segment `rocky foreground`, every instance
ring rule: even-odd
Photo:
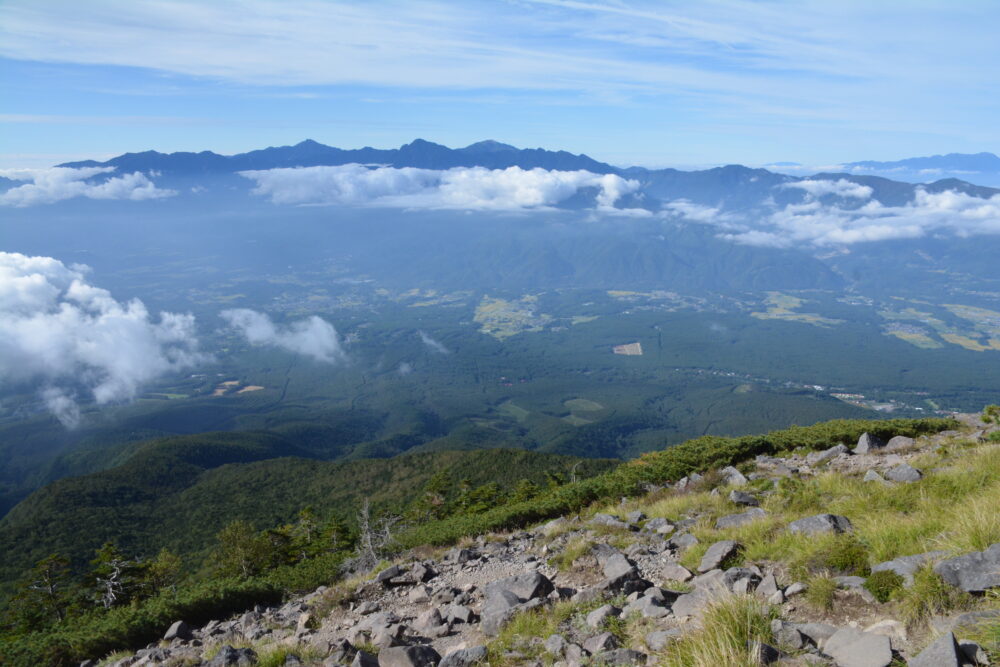
[[[770,614],[769,639],[755,641],[747,654],[755,664],[879,667],[905,664],[921,667],[952,667],[989,664],[987,646],[956,638],[965,629],[1000,619],[1000,605],[990,603],[993,589],[1000,591],[1000,542],[978,552],[958,553],[942,550],[906,555],[870,567],[871,573],[894,572],[903,587],[911,586],[920,567],[931,567],[943,583],[966,596],[964,608],[913,625],[888,615],[895,608],[875,598],[865,576],[832,576],[831,605],[821,610],[809,602],[809,581],[795,580],[785,563],[743,559],[743,545],[735,538],[700,544],[695,528],[706,523],[697,506],[678,518],[649,517],[639,508],[656,500],[711,489],[712,496],[734,512],[713,518],[716,530],[740,529],[773,518],[761,506],[782,479],[807,480],[830,472],[884,486],[920,484],[928,472],[915,465],[928,452],[963,441],[981,452],[1000,445],[988,444],[989,435],[999,428],[963,415],[964,429],[915,440],[898,436],[886,443],[866,434],[852,447],[840,444],[821,452],[783,457],[760,457],[741,470],[731,467],[685,478],[672,485],[650,489],[647,498],[624,499],[621,508],[588,516],[560,518],[529,531],[485,536],[445,551],[408,552],[373,576],[319,589],[276,608],[257,608],[238,617],[191,628],[181,619],[166,630],[162,641],[126,657],[116,656],[101,663],[118,667],[145,665],[355,665],[460,667],[477,664],[634,665],[666,663],[673,646],[703,629],[707,611],[729,599],[751,599]],[[817,538],[854,531],[851,517],[822,512],[790,521],[780,529],[790,534]],[[683,555],[696,548],[703,553],[695,565]]]

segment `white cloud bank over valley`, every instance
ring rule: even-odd
[[[32,382],[42,384],[41,396],[51,411],[69,428],[79,423],[80,412],[75,397],[76,390],[85,390],[99,404],[132,400],[142,385],[170,371],[186,367],[205,359],[199,350],[193,315],[161,312],[155,320],[141,301],[135,299],[126,303],[115,300],[108,291],[88,284],[85,279],[87,268],[79,265],[67,266],[55,258],[0,252],[0,383]]]
[[[76,197],[109,200],[130,200],[137,201],[163,198],[177,194],[173,190],[158,188],[147,175],[139,172],[110,177],[101,182],[94,182],[89,179],[116,171],[113,167],[88,167],[80,168],[53,167],[34,169],[0,169],[0,177],[15,181],[28,181],[23,185],[15,186],[0,194],[0,205],[20,207],[51,203]]]
[[[441,170],[383,167],[370,168],[359,164],[276,169],[239,172],[256,183],[254,193],[267,197],[276,204],[315,204],[473,210],[520,210],[552,207],[572,197],[585,188],[596,189],[596,209],[611,211],[621,197],[637,190],[640,183],[611,174],[602,175],[586,171],[560,171],[537,168],[528,170],[517,167],[493,170],[481,167]]]
[[[311,358],[319,362],[335,363],[347,359],[335,327],[318,316],[313,316],[282,326],[276,325],[267,314],[249,309],[231,309],[220,312],[220,316],[227,321],[231,328],[244,337],[250,345],[275,347]]]

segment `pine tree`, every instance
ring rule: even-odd
[[[34,631],[65,620],[71,602],[69,560],[61,556],[53,554],[37,562],[27,574],[20,588],[10,601],[5,612],[5,625],[13,626],[17,631]]]

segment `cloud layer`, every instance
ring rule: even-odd
[[[199,352],[193,315],[162,312],[155,321],[141,301],[119,302],[106,290],[89,285],[85,280],[86,266],[68,266],[51,257],[34,257],[0,251],[0,383],[30,382],[43,384],[41,396],[53,413],[68,427],[75,426],[79,420],[79,409],[74,397],[77,391],[87,392],[99,404],[133,399],[142,385],[165,373],[194,364],[204,358]]]
[[[20,207],[51,203],[75,197],[85,197],[93,199],[114,199],[138,201],[172,196],[175,192],[171,190],[158,188],[145,174],[138,172],[111,177],[101,182],[90,181],[94,177],[113,172],[114,167],[96,167],[76,168],[53,167],[38,169],[0,169],[0,176],[15,181],[29,181],[25,185],[15,186],[0,194],[0,205]]]
[[[857,208],[846,209],[836,205],[827,205],[810,195],[804,203],[791,204],[753,221],[734,222],[732,217],[709,219],[703,217],[702,221],[718,225],[726,230],[721,237],[743,244],[775,247],[848,245],[857,243],[921,237],[936,233],[949,233],[959,236],[991,235],[1000,234],[1000,194],[988,199],[980,198],[952,190],[932,194],[919,187],[912,201],[904,206],[886,206],[874,199]],[[858,186],[857,190],[839,184],[848,181],[839,181],[827,187],[814,187],[815,194],[833,194],[864,199],[871,195],[862,191],[867,186]]]
[[[227,321],[231,328],[244,337],[250,345],[275,347],[306,356],[320,362],[335,363],[346,360],[346,356],[335,328],[323,319],[315,316],[293,322],[285,326],[276,325],[268,315],[249,309],[231,309],[220,312],[220,316]]]
[[[557,171],[538,168],[527,170],[516,167],[495,170],[479,167],[438,170],[383,167],[371,168],[357,164],[240,172],[243,176],[255,182],[254,192],[280,204],[325,204],[382,206],[412,208],[485,210],[514,210],[544,208],[554,206],[572,197],[586,187],[596,191],[596,205],[599,210],[611,210],[620,197],[638,190],[639,182],[614,175],[602,175],[584,171]]]

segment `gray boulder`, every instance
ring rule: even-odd
[[[888,441],[885,450],[891,452],[908,449],[915,445],[915,440],[912,438],[904,436],[895,436]]]
[[[749,480],[737,469],[731,466],[727,466],[719,471],[728,485],[735,486],[743,486],[747,484]]]
[[[633,578],[638,576],[638,571],[633,563],[629,561],[627,557],[620,553],[615,553],[604,560],[602,567],[604,576],[609,579],[616,579],[622,577]]]
[[[754,507],[759,506],[759,501],[751,494],[735,489],[729,493],[728,499],[735,504]]]
[[[863,477],[863,482],[885,482],[886,480],[876,470],[868,469]]]
[[[833,658],[839,667],[888,667],[893,660],[890,640],[888,636],[866,633],[853,628],[845,627],[838,630],[826,641],[823,647],[823,652]]]
[[[708,548],[699,565],[698,571],[702,573],[718,568],[728,559],[736,554],[740,550],[740,545],[736,542],[732,540],[725,540],[715,543]]]
[[[877,564],[871,568],[872,572],[887,571],[893,571],[904,579],[904,585],[908,587],[912,585],[914,580],[914,575],[918,569],[926,563],[935,561],[940,559],[947,555],[945,551],[935,551],[919,554],[899,557],[895,559]]]
[[[482,646],[477,646],[456,650],[449,653],[439,663],[438,667],[470,667],[475,664],[485,661],[487,657],[487,649]]]
[[[170,641],[174,639],[178,639],[187,641],[193,639],[193,635],[192,628],[185,622],[180,620],[173,623],[162,638],[166,641]]]
[[[505,590],[498,590],[487,595],[482,607],[480,615],[481,619],[481,629],[484,634],[492,636],[497,635],[504,624],[513,616],[521,602],[512,592]]]
[[[595,660],[595,664],[604,665],[645,665],[647,660],[646,654],[632,649],[625,648],[621,648],[602,652],[594,656]]]
[[[801,632],[792,623],[779,619],[774,619],[771,623],[771,630],[773,638],[780,645],[790,649],[799,650],[807,646],[805,638]]]
[[[503,590],[511,592],[522,602],[537,598],[545,597],[554,590],[553,584],[547,577],[536,571],[531,571],[509,577],[490,583],[486,588],[487,597],[494,591]]]
[[[564,637],[558,634],[553,634],[546,639],[544,645],[545,650],[550,654],[554,656],[562,656],[567,646],[567,642]]]
[[[360,649],[355,655],[351,663],[351,667],[379,667],[379,662],[376,656]]]
[[[652,532],[661,535],[665,535],[673,532],[674,526],[666,519],[661,516],[648,520],[643,529],[648,532]]]
[[[618,642],[612,633],[605,632],[598,635],[590,637],[584,641],[583,647],[589,654],[593,655],[618,648]]]
[[[941,636],[907,663],[909,667],[961,667],[965,662],[962,652],[953,634],[949,632]]]
[[[980,593],[1000,586],[1000,542],[983,551],[970,553],[965,555],[941,561],[934,566],[934,571],[949,584],[967,592]]]
[[[902,463],[886,471],[885,478],[892,481],[904,483],[910,483],[918,481],[923,477],[920,471],[905,463]]]
[[[399,646],[382,649],[379,653],[378,658],[379,667],[436,667],[441,660],[440,654],[432,647],[428,645],[413,645],[411,646]]]
[[[673,536],[667,540],[667,544],[671,547],[679,551],[685,550],[699,543],[699,540],[694,535],[685,532]]]
[[[847,533],[853,531],[853,527],[850,521],[845,517],[837,515],[827,514],[819,514],[794,521],[788,525],[788,532],[809,535],[823,533]]]
[[[691,572],[686,568],[675,562],[670,561],[664,564],[660,569],[660,575],[663,579],[684,582],[690,580],[693,576]]]
[[[613,516],[608,514],[598,513],[590,521],[590,525],[622,530],[629,530],[630,528],[628,524]]]
[[[766,517],[767,513],[762,509],[755,507],[741,513],[721,517],[716,521],[715,528],[718,530],[740,526]]]
[[[644,636],[646,645],[650,650],[655,652],[663,650],[670,642],[675,641],[681,636],[682,632],[678,627],[665,630],[659,630],[650,632]]]
[[[806,456],[806,463],[811,466],[816,466],[826,462],[834,458],[839,455],[848,453],[848,449],[844,444],[839,444],[826,450],[811,453]]]
[[[882,449],[887,445],[884,441],[876,436],[870,434],[866,432],[861,435],[856,446],[853,450],[855,454],[864,454],[871,453],[876,450]]]
[[[228,667],[232,666],[241,667],[249,667],[257,663],[257,655],[252,649],[246,648],[242,648],[236,649],[229,645],[223,645],[215,656],[207,663],[207,667]]]
[[[643,596],[632,602],[625,607],[622,614],[627,617],[633,614],[638,614],[644,618],[662,618],[670,614],[670,610],[664,605],[664,600],[651,596]]]
[[[605,604],[586,615],[586,624],[593,629],[597,629],[603,626],[606,620],[611,617],[619,617],[622,610],[609,604]]]

